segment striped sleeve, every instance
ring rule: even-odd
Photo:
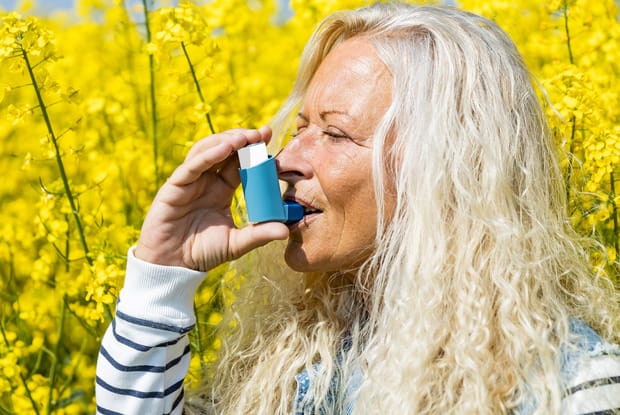
[[[608,351],[593,356],[582,362],[570,381],[562,405],[562,415],[605,415],[620,414],[620,354],[617,348],[609,346]]]
[[[118,414],[181,414],[183,409],[183,381],[189,367],[190,357],[187,333],[194,327],[193,296],[198,286],[204,277],[204,273],[177,267],[158,266],[141,261],[133,256],[133,250],[129,251],[124,288],[120,294],[115,317],[103,338],[97,363],[96,392],[97,414],[105,415]]]

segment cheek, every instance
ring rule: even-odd
[[[363,211],[367,209],[373,210],[375,206],[374,199],[374,195],[371,171],[369,167],[371,161],[364,157],[360,157],[357,159],[353,158],[350,160],[336,160],[329,164],[333,167],[328,170],[329,174],[324,176],[320,182],[327,200],[332,208],[336,208],[345,215],[354,219],[362,216],[366,216]],[[372,201],[372,207],[368,204]]]
[[[317,181],[315,190],[324,204],[324,216],[311,223],[297,232],[291,233],[285,255],[286,263],[295,271],[334,271],[354,267],[369,254],[369,247],[373,246],[376,230],[376,209],[370,165],[370,155],[357,153],[357,157],[343,152],[330,151],[321,153],[321,157],[314,158],[313,168]]]
[[[376,234],[377,216],[376,206],[372,189],[368,189],[360,192],[350,199],[345,207],[343,225],[343,243],[345,249],[353,249],[364,248],[373,242]]]
[[[366,245],[374,239],[377,220],[377,213],[371,173],[368,167],[370,160],[360,160],[343,175],[333,178],[331,187],[326,188],[325,193],[334,214],[331,225],[334,232],[339,232],[335,237],[348,249],[354,248],[358,245]]]

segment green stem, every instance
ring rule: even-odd
[[[570,64],[574,64],[574,59],[572,51],[570,34],[568,22],[568,2],[564,0],[563,7],[563,13],[565,30],[567,37],[567,45],[569,57]]]
[[[8,410],[7,408],[0,404],[0,414],[5,415],[12,415],[15,413],[13,412]]]
[[[149,54],[149,67],[150,83],[149,87],[150,93],[151,115],[152,141],[153,151],[154,172],[155,186],[157,190],[159,187],[159,180],[158,157],[159,150],[158,147],[158,131],[157,106],[155,88],[155,66],[153,54]],[[147,2],[147,0],[142,0],[144,14],[147,42],[150,43],[152,38],[149,21],[149,12]]]
[[[36,415],[39,415],[39,411],[36,403],[27,384],[27,382],[20,370],[19,366],[17,369],[19,377],[24,387],[27,396],[29,400]],[[0,320],[0,334],[1,334],[6,347],[9,348],[10,346],[4,327],[4,322]],[[12,390],[14,388],[11,386]]]
[[[27,384],[27,382],[21,372],[19,372],[19,376],[21,380],[25,390],[28,398],[36,415],[39,415],[40,413],[36,403]]]
[[[47,415],[51,414],[52,410],[53,396],[54,387],[56,382],[56,377],[60,351],[60,347],[62,343],[62,337],[64,329],[64,325],[66,313],[66,305],[65,301],[61,301],[61,309],[60,318],[57,335],[57,341],[54,349],[54,353],[51,365],[49,379],[49,389],[47,409]]]
[[[203,355],[203,351],[202,338],[200,330],[201,323],[200,320],[200,315],[194,302],[194,314],[196,317],[196,323],[194,328],[196,347],[201,364],[201,366],[204,366]]]
[[[73,366],[71,373],[68,377],[67,383],[60,389],[59,396],[61,396],[69,389],[74,386],[74,381],[76,378],[77,373],[79,369],[80,361],[85,360],[84,357],[88,355],[85,351],[88,343],[88,338],[83,338],[79,351],[76,355],[75,363]]]
[[[571,130],[570,143],[568,155],[568,168],[566,180],[566,202],[568,206],[570,198],[570,194],[571,184],[573,169],[573,162],[574,156],[573,156],[575,136],[576,130],[576,117],[573,115],[571,118]]]
[[[104,308],[106,316],[108,319],[108,321],[112,321],[114,317],[114,314],[109,304],[104,304]]]
[[[76,204],[65,169],[61,154],[46,106],[43,99],[32,67],[25,49],[21,48],[22,56],[24,60],[36,94],[40,109],[42,114],[55,151],[55,157],[64,188],[65,194],[68,200],[75,223],[77,227],[81,245],[88,263],[92,266],[92,260],[89,256],[89,251],[84,232]]]
[[[572,167],[573,157],[574,141],[576,126],[576,119],[574,115],[571,118],[571,137],[570,148],[568,156],[569,165],[567,174],[566,197],[567,204],[570,199],[570,183],[572,176]],[[564,0],[563,5],[564,28],[566,33],[567,39],[567,45],[570,64],[574,64],[574,59],[572,51],[570,31],[568,21],[568,2]]]
[[[92,327],[89,326],[81,317],[77,315],[75,311],[72,310],[69,304],[69,300],[67,295],[65,294],[63,298],[66,308],[73,317],[75,317],[78,322],[88,334],[90,334],[93,338],[98,339],[98,335],[97,334]]]
[[[136,69],[133,37],[134,33],[133,30],[134,26],[125,1],[121,0],[118,7],[122,8],[122,34],[125,45],[118,45],[119,49],[124,48],[126,71],[131,77],[127,80],[132,90],[132,95],[134,108],[133,115],[140,130],[146,132],[146,122],[144,118],[144,114],[138,110],[142,105],[143,97],[139,83],[135,78],[141,74]]]
[[[618,219],[618,207],[615,201],[616,194],[615,189],[615,179],[614,174],[612,171],[610,174],[610,182],[611,192],[609,197],[613,212],[613,216],[614,234],[613,239],[617,262],[620,257],[620,225]]]
[[[205,100],[193,65],[184,42],[181,42],[181,46],[192,76],[196,90],[202,103],[205,104]],[[209,112],[206,112],[205,116],[212,134],[215,134],[215,132]]]
[[[70,269],[70,238],[70,226],[69,221],[67,215],[65,215],[65,221],[66,219],[68,225],[67,227],[65,245],[65,272],[69,273]]]

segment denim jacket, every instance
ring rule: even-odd
[[[563,384],[570,385],[572,379],[579,367],[580,362],[602,355],[614,355],[620,357],[620,349],[617,345],[603,341],[596,332],[581,320],[570,320],[570,331],[574,338],[573,347],[562,347],[561,376]],[[296,376],[297,388],[294,404],[294,415],[314,414],[312,397],[307,396],[310,386],[311,378],[306,368]],[[513,415],[530,415],[536,410],[536,403],[533,399],[521,406]],[[349,387],[350,391],[347,395],[354,395],[364,379],[360,370],[355,375],[352,383]],[[326,401],[328,406],[332,405],[336,394],[337,382],[333,381],[332,386],[328,392]],[[346,403],[343,415],[352,415],[354,403]],[[332,412],[326,408],[320,408],[320,415],[325,415]]]

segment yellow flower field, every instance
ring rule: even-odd
[[[0,414],[94,414],[94,376],[99,341],[112,316],[123,274],[126,251],[136,241],[143,217],[156,190],[183,158],[190,144],[212,132],[240,126],[257,127],[268,122],[292,86],[300,52],[316,22],[331,11],[366,4],[358,0],[291,0],[292,18],[281,15],[276,0],[220,0],[181,3],[174,7],[145,0],[137,7],[120,0],[82,0],[75,3],[80,19],[28,17],[28,11],[0,11],[0,170],[4,177],[0,182]],[[619,10],[614,0],[543,0],[461,0],[459,6],[494,19],[513,37],[535,76],[560,153],[572,223],[584,236],[594,236],[605,248],[592,250],[592,264],[619,282],[620,204],[620,35]],[[191,336],[194,353],[188,387],[197,382],[204,363],[212,359],[219,344],[212,331],[220,320],[220,312],[230,300],[226,287],[241,281],[235,270],[224,266],[210,273],[195,299],[199,323]],[[234,212],[239,223],[244,219],[239,205]]]

